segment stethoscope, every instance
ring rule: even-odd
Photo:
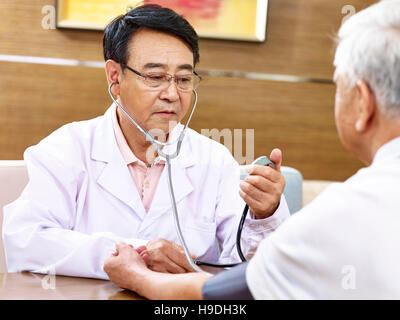
[[[174,217],[176,231],[185,253],[188,262],[195,271],[204,273],[205,271],[198,267],[198,265],[204,265],[214,267],[223,268],[232,267],[241,263],[220,264],[205,262],[197,260],[193,261],[191,257],[181,230],[177,208],[172,182],[171,167],[170,160],[175,158],[179,155],[183,139],[187,128],[190,122],[195,109],[197,105],[198,97],[196,90],[193,89],[195,100],[188,119],[179,136],[175,141],[169,142],[161,142],[153,138],[153,136],[142,128],[130,115],[113,96],[111,89],[116,82],[111,82],[108,88],[108,92],[113,102],[125,115],[130,121],[146,138],[153,146],[160,157],[165,158],[167,166],[167,172],[169,191]],[[242,252],[240,242],[241,234],[242,230],[248,210],[248,205],[246,205],[242,214],[237,233],[236,244],[239,256],[244,263],[246,260]],[[167,154],[160,150],[159,146],[167,146],[177,144],[175,153],[171,154]]]

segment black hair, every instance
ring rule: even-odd
[[[103,52],[105,61],[111,59],[121,64],[123,69],[127,63],[128,55],[128,44],[134,34],[141,28],[148,28],[177,36],[189,45],[193,53],[194,61],[194,65],[199,62],[199,57],[198,36],[196,32],[186,19],[169,8],[165,8],[158,5],[143,5],[132,9],[125,14],[117,17],[111,22],[107,26],[104,31],[103,42]]]

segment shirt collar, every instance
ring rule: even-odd
[[[124,160],[128,165],[135,162],[140,161],[134,154],[130,148],[123,134],[117,119],[117,108],[115,107],[112,113],[112,121],[113,125],[114,133],[119,150],[120,150]]]
[[[397,154],[400,155],[400,137],[397,137],[386,143],[378,149],[378,150],[375,155],[373,162],[373,164],[387,158]]]

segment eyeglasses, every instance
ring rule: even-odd
[[[134,73],[142,78],[144,82],[149,88],[153,88],[158,90],[162,90],[166,89],[170,84],[170,80],[174,79],[178,89],[184,92],[188,92],[196,89],[203,78],[195,72],[188,74],[173,76],[167,73],[161,72],[151,72],[143,74],[131,68],[125,64],[121,63],[121,65]]]

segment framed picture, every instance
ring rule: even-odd
[[[57,28],[64,28],[85,29],[96,30],[104,30],[105,26],[117,16],[125,13],[130,9],[142,4],[158,4],[172,9],[186,18],[195,29],[200,37],[235,40],[256,41],[261,42],[265,40],[267,18],[268,0],[144,0],[140,1],[134,0],[57,0]]]

